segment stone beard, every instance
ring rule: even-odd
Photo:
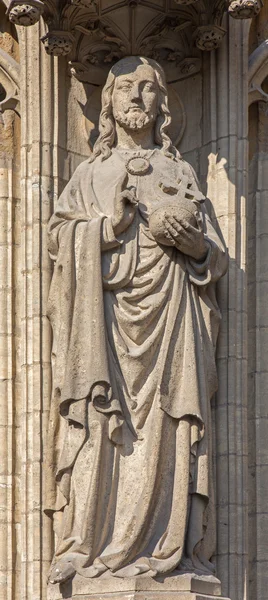
[[[113,115],[118,124],[121,126],[129,128],[133,130],[138,130],[150,124],[154,119],[153,113],[149,114],[145,113],[144,111],[140,110],[132,111],[134,110],[128,107],[125,111],[119,110],[114,110]]]
[[[224,245],[213,227],[193,171],[174,148],[167,134],[170,119],[163,71],[153,60],[134,57],[121,60],[112,68],[103,91],[100,133],[91,158],[79,166],[60,198],[49,225],[49,249],[55,265],[49,300],[49,316],[53,330],[53,392],[46,458],[46,511],[54,520],[57,544],[49,578],[52,584],[80,575],[85,578],[152,576],[188,572],[211,574],[214,568],[210,561],[215,547],[214,507],[211,456],[210,400],[217,387],[215,348],[219,319],[214,284],[226,271],[226,254]]]

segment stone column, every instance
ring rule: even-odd
[[[264,102],[258,102],[258,124],[259,142],[257,152],[251,161],[250,180],[251,186],[249,200],[255,213],[256,227],[254,241],[251,236],[249,243],[253,255],[249,256],[250,267],[255,262],[254,280],[251,279],[249,286],[249,300],[251,311],[250,346],[252,350],[249,377],[255,388],[250,387],[251,393],[249,397],[250,413],[249,429],[250,433],[250,477],[251,481],[250,498],[250,529],[253,541],[251,555],[254,583],[252,590],[259,600],[264,600],[267,596],[268,575],[267,542],[268,529],[267,521],[268,465],[268,449],[267,445],[268,433],[268,414],[267,391],[268,377],[267,372],[268,322],[267,294],[268,282],[267,254],[268,234],[268,208],[267,204],[268,186],[268,105]],[[253,173],[255,161],[256,177],[255,183]],[[256,287],[253,294],[252,287]],[[251,395],[254,388],[255,395]]]
[[[217,520],[217,573],[222,582],[223,593],[235,600],[246,600],[248,596],[248,538],[247,472],[247,350],[246,239],[247,157],[247,120],[248,22],[237,22],[230,19],[226,24],[228,32],[219,50],[208,59],[205,68],[204,91],[204,111],[202,161],[202,173],[207,173],[207,195],[212,200],[218,222],[229,251],[229,271],[218,285],[218,297],[222,314],[222,320],[218,345],[218,365],[219,387],[215,400],[215,461]]]
[[[58,113],[60,109],[57,96],[57,60],[47,56],[43,47],[40,43],[40,35],[45,34],[40,23],[28,29],[18,28],[21,52],[21,76],[22,142],[21,203],[22,209],[21,222],[22,226],[21,275],[22,294],[21,315],[21,334],[22,338],[21,361],[22,406],[21,413],[21,496],[20,500],[21,514],[21,561],[20,600],[33,599],[40,600],[46,598],[46,572],[52,556],[53,538],[50,521],[43,515],[42,465],[51,389],[50,354],[51,350],[50,329],[46,316],[46,304],[51,274],[51,266],[47,251],[46,238],[46,224],[52,212],[53,197],[57,192],[57,153]]]
[[[17,292],[18,256],[19,245],[17,233],[19,206],[19,176],[19,170],[16,175],[16,169],[19,165],[19,154],[14,152],[14,144],[13,129],[16,119],[13,111],[7,110],[3,115],[3,125],[0,124],[0,134],[2,138],[0,145],[0,307],[0,411],[0,430],[1,434],[0,455],[1,470],[0,475],[0,532],[1,537],[0,552],[0,596],[9,600],[13,599],[14,555],[16,551],[16,546],[18,529],[15,524],[18,520],[17,502],[18,486],[18,465],[15,460],[16,454],[16,440],[15,436],[17,429],[16,411],[19,405],[15,406],[16,383],[18,383],[16,368],[16,354],[18,338],[18,331],[14,327],[14,318],[18,300]],[[8,134],[9,138],[7,146],[4,134]],[[19,391],[17,386],[17,401],[19,402]]]
[[[15,598],[15,581],[16,549],[19,542],[19,508],[18,504],[19,484],[19,466],[16,448],[18,441],[16,435],[19,425],[17,416],[20,402],[18,352],[20,341],[20,332],[15,323],[20,300],[18,283],[20,242],[20,120],[18,112],[19,90],[19,57],[18,46],[11,33],[10,23],[5,29],[5,17],[0,6],[0,18],[3,29],[0,35],[0,441],[0,597],[9,600]]]
[[[268,321],[267,298],[268,276],[267,258],[268,244],[268,90],[267,82],[268,68],[268,42],[265,38],[268,10],[265,19],[259,21],[255,30],[254,49],[250,56],[249,117],[249,192],[248,261],[249,278],[248,285],[249,311],[249,345],[250,349],[249,362],[249,521],[250,549],[250,599],[265,600],[267,596],[268,572],[267,539],[268,534],[267,517],[268,473],[268,451],[267,447],[268,431],[268,405],[267,400],[268,378],[267,356],[268,340]],[[256,49],[256,40],[260,44]]]

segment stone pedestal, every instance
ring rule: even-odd
[[[182,574],[178,576],[154,579],[150,577],[144,576],[126,579],[111,577],[96,579],[88,579],[77,576],[71,581],[61,585],[49,585],[47,600],[155,600],[211,600],[215,598],[218,600],[229,600],[221,596],[221,584],[214,576],[200,576],[188,574]]]

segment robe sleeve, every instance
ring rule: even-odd
[[[102,251],[109,250],[118,247],[122,245],[122,241],[119,241],[115,236],[115,235],[112,224],[112,218],[113,217],[109,216],[103,220],[102,229],[102,242],[101,247],[102,245]]]
[[[56,367],[55,372],[59,377],[58,394],[61,398],[61,412],[68,410],[70,402],[88,398],[94,386],[100,383],[107,389],[107,399],[110,398],[110,386],[106,346],[101,257],[101,249],[103,226],[103,221],[108,221],[105,230],[105,239],[108,244],[115,243],[111,222],[104,214],[94,213],[94,192],[92,184],[92,167],[86,162],[80,165],[62,193],[50,222],[48,232],[50,254],[56,262],[51,287],[48,306],[48,314],[51,321],[55,342],[56,364],[62,357],[60,370]]]
[[[51,259],[56,261],[62,236],[68,224],[76,222],[76,226],[81,223],[85,223],[97,218],[101,220],[101,250],[105,251],[121,245],[115,236],[112,225],[112,217],[100,214],[94,210],[94,194],[92,184],[92,169],[88,161],[84,161],[76,170],[74,174],[66,186],[57,203],[55,211],[50,220],[48,228],[48,248]],[[88,197],[84,197],[81,182],[88,182]],[[77,228],[76,237],[81,234],[81,227]]]

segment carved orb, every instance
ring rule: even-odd
[[[38,22],[42,13],[44,9],[44,4],[39,0],[30,0],[26,3],[20,0],[14,0],[10,3],[8,11],[9,20],[16,25],[23,26],[30,26]]]
[[[196,46],[201,50],[206,51],[210,51],[214,50],[218,48],[225,34],[226,33],[224,29],[218,26],[214,25],[207,25],[203,26],[199,26],[196,30],[194,35],[195,41]]]
[[[70,53],[72,49],[74,40],[73,36],[69,32],[63,31],[51,31],[46,34],[41,40],[43,43],[47,54],[57,56],[64,56]]]
[[[251,18],[257,16],[261,9],[263,5],[263,0],[235,0],[230,2],[228,11],[230,15],[234,18],[240,19],[244,19]]]
[[[197,210],[196,204],[192,201],[185,198],[182,200],[168,200],[159,202],[156,207],[152,209],[149,218],[149,229],[157,242],[163,245],[172,246],[173,244],[167,236],[165,220],[166,217],[173,217],[184,220],[196,228],[197,223],[195,214]]]

